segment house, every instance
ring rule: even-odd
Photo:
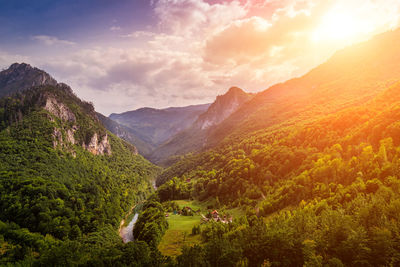
[[[218,218],[219,216],[219,214],[217,210],[214,210],[214,212],[213,210],[211,214],[213,218]]]

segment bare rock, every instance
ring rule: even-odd
[[[88,144],[83,144],[83,147],[91,153],[95,155],[105,155],[103,154],[111,155],[111,146],[108,140],[108,135],[106,134],[104,135],[100,141],[99,142],[99,137],[97,133],[95,133]]]
[[[52,114],[64,121],[75,122],[76,122],[76,118],[73,112],[71,112],[69,108],[64,104],[58,101],[52,96],[48,96],[46,100],[46,102],[44,108]]]

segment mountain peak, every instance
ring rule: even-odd
[[[235,87],[231,87],[227,92],[226,94],[225,92],[225,95],[229,94],[233,94],[242,93],[246,94],[247,93],[240,88],[238,87],[233,86]]]
[[[243,103],[248,101],[251,97],[251,94],[249,94],[237,87],[232,87],[223,95],[219,95],[214,102],[208,109],[206,112],[199,116],[197,120],[194,125],[202,129],[206,129],[214,125],[218,124],[228,117],[240,107]]]
[[[58,84],[57,81],[44,71],[34,67],[26,63],[14,63],[7,69],[0,72],[0,97],[12,94],[13,93],[20,92],[35,86],[46,85],[52,85],[54,86]]]
[[[13,63],[9,68],[8,70],[12,71],[19,70],[28,70],[33,69],[31,65],[26,63]]]

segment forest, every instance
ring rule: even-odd
[[[201,226],[202,244],[183,249],[183,254],[176,259],[179,266],[262,266],[398,266],[400,260],[399,247],[400,191],[400,128],[398,122],[400,118],[400,84],[395,84],[373,99],[362,105],[345,109],[337,113],[319,117],[313,121],[300,121],[288,126],[281,126],[271,131],[260,131],[244,136],[240,143],[225,141],[225,145],[201,154],[189,156],[163,172],[159,177],[160,186],[157,192],[162,201],[187,198],[202,200],[214,198],[227,207],[240,207],[246,211],[246,215],[230,224],[213,223]]]
[[[149,247],[143,242],[127,245],[123,245],[115,229],[133,204],[143,200],[152,192],[151,181],[160,170],[135,152],[135,148],[108,132],[112,152],[112,155],[94,155],[78,145],[66,144],[56,146],[52,143],[54,128],[61,128],[64,135],[66,130],[71,127],[69,122],[63,121],[42,108],[42,97],[49,94],[63,101],[76,116],[79,130],[75,135],[76,139],[84,142],[85,138],[97,132],[106,131],[93,114],[94,109],[91,104],[80,101],[68,88],[40,87],[0,99],[0,178],[0,266],[9,264],[50,266],[86,264],[96,266],[107,265],[111,262],[119,262],[120,258],[128,258],[121,255],[136,253],[129,249],[133,246],[141,252]]]

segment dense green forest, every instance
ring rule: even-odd
[[[108,134],[112,154],[94,155],[78,144],[87,142],[94,133],[105,135],[106,131],[96,118],[91,104],[81,101],[65,86],[45,86],[32,89],[0,100],[0,241],[0,265],[10,263],[27,265],[34,264],[47,266],[85,264],[97,266],[115,264],[127,257],[123,255],[139,250],[141,256],[143,250],[148,249],[145,243],[137,242],[124,246],[117,232],[120,221],[130,209],[132,205],[146,198],[152,191],[150,179],[154,178],[159,169],[135,153],[135,148],[109,133]],[[64,137],[67,130],[73,127],[72,122],[62,120],[41,107],[48,97],[54,97],[69,108],[76,118],[73,123],[80,128],[75,133],[76,144],[59,144],[55,147],[53,143],[55,129],[60,129]]]
[[[212,223],[201,226],[203,245],[184,249],[183,254],[176,259],[179,266],[235,266],[239,264],[258,266],[265,264],[275,266],[373,266],[396,266],[400,264],[399,222],[400,218],[400,129],[400,84],[396,84],[365,104],[325,116],[315,116],[307,121],[301,120],[289,125],[284,125],[243,135],[241,142],[225,140],[225,145],[204,153],[187,157],[165,171],[160,177],[158,193],[161,200],[192,198],[202,200],[216,198],[222,205],[245,208],[247,216],[237,219],[231,224]]]

